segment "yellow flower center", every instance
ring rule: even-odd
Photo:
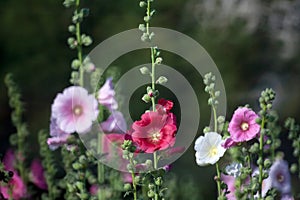
[[[83,111],[81,106],[80,105],[76,105],[73,109],[73,111],[74,115],[79,116],[82,114],[82,110]]]
[[[209,152],[210,157],[212,157],[218,154],[216,153],[218,152],[216,147],[212,147]]]
[[[160,131],[155,131],[151,134],[151,138],[153,142],[158,142],[160,139],[160,135],[161,137]]]
[[[243,122],[241,125],[241,129],[244,131],[248,130],[249,128],[249,124],[247,122]]]

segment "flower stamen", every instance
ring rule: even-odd
[[[77,105],[73,108],[73,111],[74,115],[79,116],[81,115],[83,110],[82,107],[83,106]]]
[[[241,129],[244,131],[247,131],[249,128],[249,124],[247,122],[243,122],[241,125]]]

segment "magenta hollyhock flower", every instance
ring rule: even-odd
[[[41,161],[38,159],[36,159],[32,161],[30,169],[30,178],[33,183],[39,188],[43,190],[47,190],[48,187],[46,181],[44,174],[44,170]]]
[[[272,187],[276,189],[284,195],[286,194],[290,194],[291,192],[291,179],[289,171],[288,163],[285,161],[281,159],[277,159],[273,164],[270,169],[269,175],[270,179],[271,177]]]
[[[98,185],[95,184],[91,185],[90,189],[89,190],[89,191],[92,196],[96,196],[99,188]]]
[[[222,145],[222,147],[226,148],[226,149],[230,148],[234,146],[236,146],[237,142],[234,142],[230,137],[225,140],[225,141]]]
[[[118,105],[114,97],[115,97],[115,92],[113,88],[112,78],[108,78],[105,83],[100,89],[98,93],[98,102],[103,105],[105,106],[110,110],[116,110],[118,107]]]
[[[51,150],[55,150],[56,149],[64,144],[67,144],[67,141],[70,135],[70,134],[63,131],[58,127],[56,123],[56,119],[55,118],[51,118],[50,129],[50,134],[52,137],[47,139],[47,143],[49,147]]]
[[[132,131],[129,132],[131,135],[133,142],[137,144],[139,149],[147,153],[152,153],[158,150],[163,150],[173,146],[175,143],[175,134],[177,130],[175,119],[175,116],[171,113],[166,114],[162,114],[158,112],[149,111],[143,114],[140,121],[135,121],[132,126]]]
[[[66,133],[71,133],[76,132],[80,134],[89,131],[92,125],[92,122],[96,120],[98,115],[98,105],[97,101],[93,95],[89,95],[87,90],[81,87],[77,86],[72,86],[67,88],[61,93],[57,95],[52,106],[52,117],[56,119],[57,126]]]
[[[4,197],[8,199],[9,197],[9,187],[12,188],[12,196],[14,200],[18,200],[27,196],[27,190],[26,186],[17,172],[14,168],[15,159],[15,155],[13,151],[10,148],[6,153],[3,159],[3,162],[5,170],[8,170],[13,172],[14,174],[12,178],[8,183],[8,186],[0,186],[0,191],[3,195]]]
[[[255,112],[248,108],[244,107],[240,108],[239,108],[235,111],[233,116],[229,124],[228,130],[230,134],[230,138],[231,138],[233,142],[241,142],[248,141],[254,138],[258,135],[260,130],[260,126],[256,122],[256,118],[257,120],[258,116]]]
[[[125,133],[127,129],[127,125],[122,113],[118,111],[113,111],[111,115],[109,116],[107,120],[101,123],[100,126],[103,132],[106,133]]]
[[[14,200],[18,200],[23,198],[27,196],[27,191],[26,186],[19,175],[15,172],[12,178],[8,183],[8,186],[0,186],[0,190],[4,197],[8,199],[9,199],[10,195],[9,190],[10,192],[9,187],[10,187],[12,192],[12,196]]]
[[[4,168],[7,170],[14,171],[15,157],[14,151],[12,149],[8,149],[5,154],[3,160]]]

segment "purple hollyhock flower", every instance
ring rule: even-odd
[[[118,107],[117,101],[116,101],[114,97],[115,97],[115,92],[113,88],[112,78],[108,78],[105,83],[100,89],[98,93],[98,102],[103,105],[107,107],[110,110],[116,110]]]
[[[283,194],[290,194],[291,192],[291,179],[289,171],[288,163],[285,161],[281,159],[277,159],[273,164],[270,169],[269,175],[271,179],[272,185],[272,187],[276,189]]]
[[[47,139],[47,143],[49,147],[51,150],[55,150],[56,149],[62,145],[67,143],[67,139],[69,138],[70,134],[63,131],[58,127],[56,123],[56,119],[55,118],[51,118],[50,129],[50,134],[52,137]]]
[[[260,126],[256,122],[256,118],[257,120],[258,116],[255,112],[248,108],[244,107],[240,108],[239,108],[235,111],[233,116],[229,124],[228,130],[230,134],[230,138],[231,138],[233,142],[241,142],[248,141],[254,138],[258,135],[260,130]]]
[[[100,124],[101,128],[104,133],[125,133],[127,130],[127,126],[126,122],[122,113],[118,111],[113,111],[111,115],[108,118],[108,119]]]
[[[57,95],[52,106],[52,117],[56,119],[57,126],[63,131],[67,133],[71,133],[75,132],[79,133],[85,133],[90,130],[93,121],[97,119],[98,113],[98,103],[93,95],[89,95],[87,90],[81,87],[77,86],[72,86],[67,88],[61,93]]]
[[[46,181],[44,174],[44,170],[41,161],[38,159],[36,159],[32,161],[30,169],[30,178],[33,183],[39,188],[43,190],[47,190],[48,187]]]

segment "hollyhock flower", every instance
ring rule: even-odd
[[[224,143],[222,143],[222,146],[227,149],[237,145],[237,142],[234,142],[230,137],[226,139]]]
[[[10,148],[6,153],[3,159],[3,162],[5,170],[8,170],[13,172],[14,174],[11,180],[9,181],[7,186],[0,186],[0,191],[4,197],[8,199],[9,197],[9,187],[13,188],[12,189],[12,196],[14,200],[18,200],[27,196],[27,191],[26,186],[17,172],[14,168],[15,159],[15,155],[13,151]]]
[[[32,161],[30,169],[30,178],[33,183],[39,188],[43,190],[47,190],[47,185],[44,174],[44,170],[41,161],[37,159],[36,159]]]
[[[113,111],[111,115],[108,118],[108,119],[100,124],[101,128],[104,133],[124,133],[127,129],[127,125],[122,113],[118,111]]]
[[[9,199],[10,195],[10,191],[9,187],[11,187],[12,195],[12,196],[14,200],[18,200],[23,198],[27,196],[27,191],[26,186],[23,182],[20,176],[15,172],[12,178],[8,183],[8,186],[0,186],[0,190],[4,197],[8,199]]]
[[[287,195],[282,195],[281,200],[294,200],[294,197],[290,194],[285,194]]]
[[[225,169],[226,173],[231,176],[235,177],[235,178],[241,175],[241,168],[243,167],[241,163],[237,163],[236,162],[232,163],[231,164],[226,166]]]
[[[63,131],[58,127],[56,123],[56,119],[55,118],[51,118],[50,129],[50,134],[52,137],[47,139],[47,143],[49,147],[51,150],[55,150],[56,149],[64,144],[67,144],[67,141],[70,135],[70,134]]]
[[[99,188],[98,185],[95,184],[91,185],[90,189],[89,190],[89,191],[92,196],[96,196]]]
[[[72,86],[67,88],[61,93],[57,95],[52,106],[52,117],[56,119],[56,123],[61,130],[67,133],[71,133],[75,132],[80,133],[84,133],[88,131],[91,127],[93,121],[97,119],[98,113],[98,105],[96,100],[93,95],[89,95],[87,90],[81,87],[77,86]]]
[[[137,144],[138,148],[142,151],[148,153],[152,153],[158,150],[163,150],[173,146],[175,143],[175,134],[177,130],[175,119],[175,116],[171,113],[166,114],[162,114],[158,112],[149,111],[143,114],[140,121],[135,121],[132,126],[132,131],[130,131],[131,136],[133,142]]]
[[[258,116],[255,112],[248,108],[244,107],[243,108],[239,108],[235,111],[233,116],[229,124],[228,130],[230,134],[230,138],[235,142],[241,142],[248,141],[254,138],[258,135],[260,130],[260,126],[256,122],[256,118],[257,120]]]
[[[158,103],[156,106],[156,110],[159,112],[165,113],[169,113],[172,108],[173,108],[173,104],[174,104],[173,102],[165,99],[160,99],[159,98]]]
[[[116,110],[118,107],[118,105],[114,97],[115,96],[115,92],[113,88],[112,78],[108,78],[105,83],[100,89],[98,92],[98,99],[99,103],[105,106],[110,110]]]
[[[291,192],[291,179],[289,171],[288,163],[285,161],[281,159],[279,159],[275,161],[272,166],[271,166],[269,175],[271,179],[272,184],[272,188],[273,187],[283,194],[290,194]]]
[[[235,177],[228,175],[221,174],[221,179],[227,186],[227,191],[230,192],[226,194],[227,199],[230,200],[236,200],[235,193],[236,190],[235,185]]]
[[[221,136],[218,133],[214,132],[209,132],[202,136],[201,136],[196,140],[194,148],[196,152],[195,154],[196,158],[196,161],[199,166],[204,166],[210,164],[215,164],[224,154],[226,150],[222,145],[223,141]]]

